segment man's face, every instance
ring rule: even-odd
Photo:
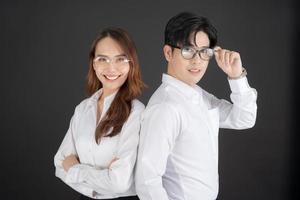
[[[206,71],[209,61],[201,59],[197,53],[194,58],[188,60],[182,57],[181,53],[181,49],[175,48],[174,48],[173,52],[172,49],[169,45],[165,45],[164,49],[164,53],[167,61],[168,61],[168,74],[184,82],[189,85],[193,86],[199,82],[203,76]],[[195,39],[196,44],[194,43],[193,38],[189,38],[193,46],[197,48],[205,48],[209,47],[209,39],[207,35],[207,34],[202,31],[200,31],[196,33],[196,41]]]

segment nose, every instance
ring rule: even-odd
[[[201,63],[202,61],[201,56],[200,58],[200,54],[198,51],[192,60],[193,65],[194,64]]]
[[[109,72],[113,72],[117,71],[117,67],[116,67],[114,62],[109,62],[108,64],[107,62],[106,71]]]

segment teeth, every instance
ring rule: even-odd
[[[108,79],[110,80],[114,80],[118,78],[119,76],[118,75],[114,76],[103,75]]]
[[[197,69],[192,69],[188,71],[195,72],[199,72],[201,70]]]

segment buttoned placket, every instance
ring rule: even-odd
[[[108,109],[116,93],[116,92],[104,98],[102,111],[100,116],[98,122],[97,121],[98,101],[103,91],[103,89],[101,89],[98,94],[94,97],[93,101],[92,110],[95,121],[95,130],[94,128],[95,132],[97,127],[98,126]],[[90,139],[92,142],[92,146],[91,144],[88,148],[88,151],[91,155],[93,164],[96,165],[95,156],[93,153],[96,147],[97,149],[103,143],[97,143],[95,140],[95,133],[90,135]]]

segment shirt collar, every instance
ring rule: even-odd
[[[90,98],[90,104],[94,104],[98,102],[99,98],[101,95],[103,91],[102,87],[101,89],[100,89],[93,94]],[[104,103],[103,103],[106,108],[108,105],[108,108],[114,99],[118,91],[117,91],[113,93],[108,96],[107,95],[104,99]]]
[[[174,87],[189,100],[196,104],[199,104],[202,100],[202,89],[197,85],[196,85],[193,87],[181,81],[176,78],[164,73],[163,72],[162,78],[162,82],[171,86]]]

